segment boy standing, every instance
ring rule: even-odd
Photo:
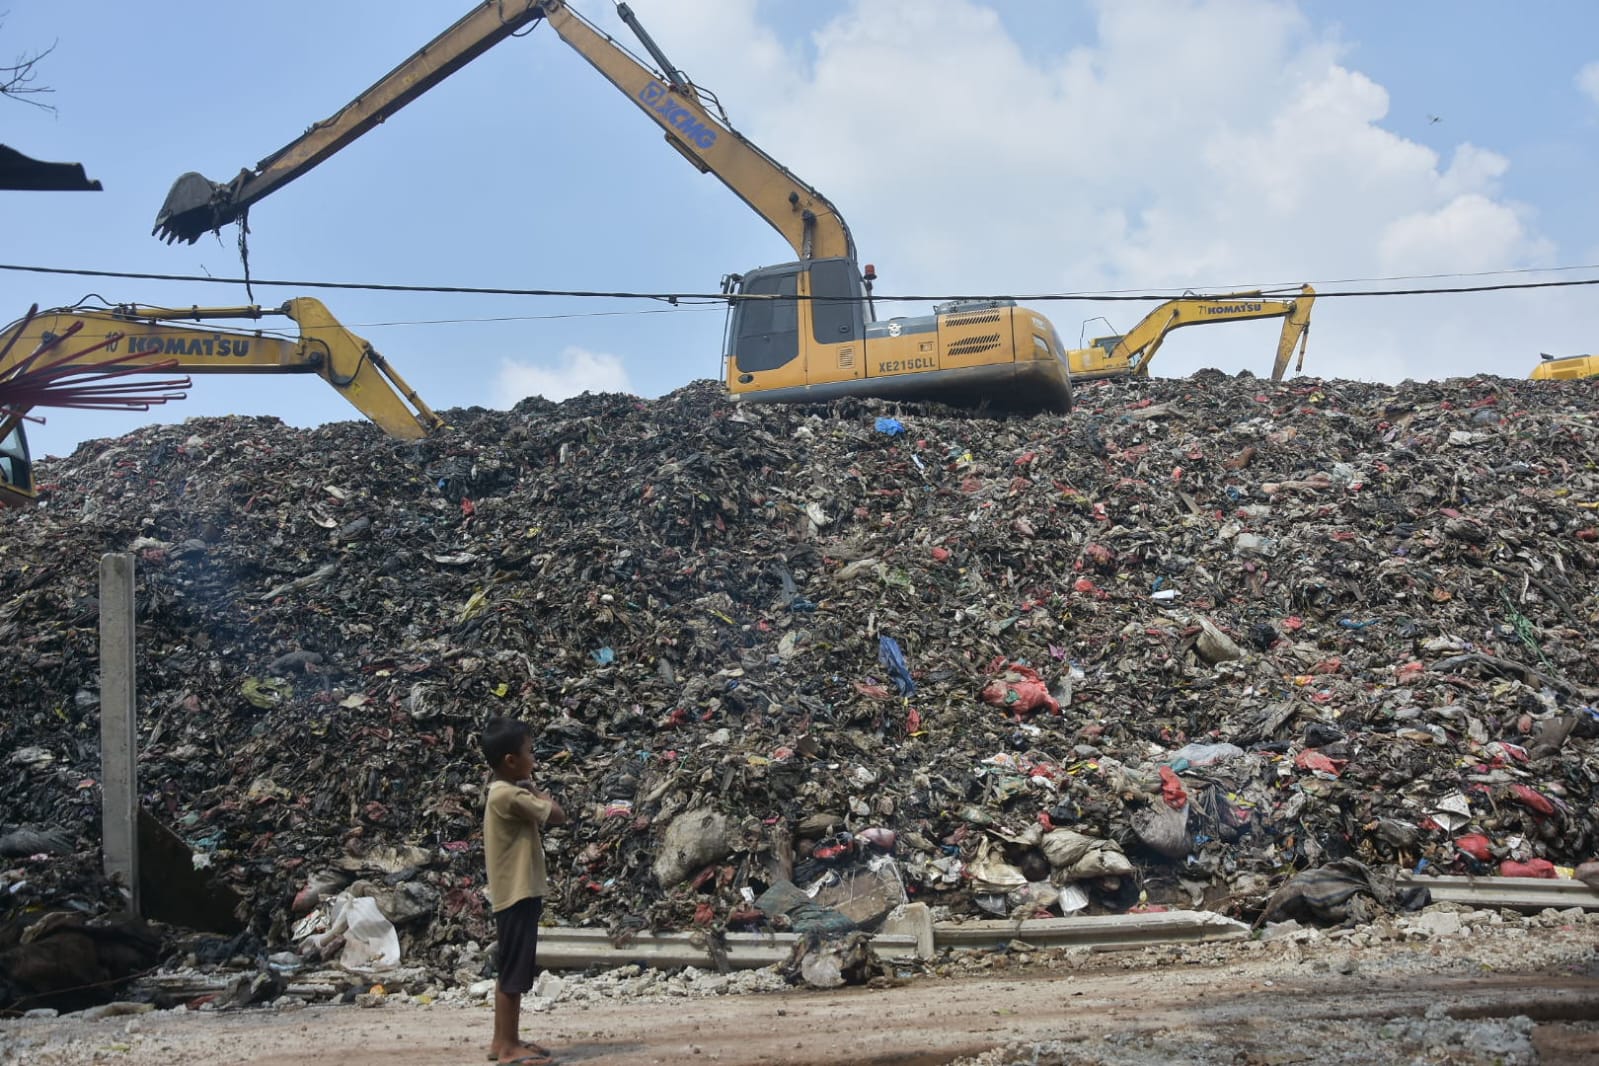
[[[531,778],[535,763],[532,732],[527,722],[495,717],[486,726],[479,741],[493,775],[484,811],[484,840],[488,885],[498,936],[496,960],[498,975],[494,1011],[494,1035],[489,1050],[498,1063],[546,1066],[554,1061],[549,1051],[536,1043],[523,1043],[519,1031],[521,997],[531,988],[537,973],[537,939],[547,882],[541,830],[566,823],[564,811],[547,793],[533,790]]]

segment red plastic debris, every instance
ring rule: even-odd
[[[1510,788],[1516,799],[1524,805],[1542,815],[1549,816],[1555,814],[1555,808],[1552,802],[1540,793],[1528,786],[1514,783]]]
[[[1168,806],[1175,810],[1181,810],[1187,803],[1189,798],[1179,776],[1170,767],[1162,766],[1159,771],[1162,782],[1162,797]]]
[[[1006,666],[1004,675],[988,683],[981,691],[981,699],[986,703],[1011,711],[1019,717],[1024,713],[1044,708],[1058,715],[1062,713],[1058,701],[1049,693],[1047,685],[1032,668],[1022,664],[1011,663]]]
[[[1087,578],[1079,578],[1074,582],[1073,589],[1080,594],[1089,595],[1099,600],[1105,600],[1109,598],[1109,594],[1095,585],[1093,581]]]
[[[1491,858],[1490,847],[1490,842],[1487,837],[1481,834],[1466,834],[1455,839],[1454,843],[1457,849],[1464,854],[1480,861],[1487,861]]]
[[[1554,864],[1547,859],[1535,858],[1525,862],[1506,860],[1500,864],[1499,876],[1544,879],[1558,879],[1558,872]]]
[[[1295,765],[1301,769],[1327,773],[1335,777],[1339,775],[1343,767],[1347,764],[1347,760],[1334,759],[1314,749],[1304,749],[1299,752],[1295,759]]]

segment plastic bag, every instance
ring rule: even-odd
[[[372,971],[392,968],[400,963],[400,948],[396,930],[379,908],[375,899],[368,897],[353,897],[345,892],[332,900],[326,931],[311,933],[307,938],[317,948],[334,938],[343,936],[344,945],[338,961],[340,966],[350,970]],[[302,927],[312,928],[316,914],[300,922]]]
[[[997,893],[1006,893],[1028,885],[1027,877],[1016,867],[1005,862],[1002,857],[994,854],[987,840],[979,845],[977,857],[968,867],[968,875],[977,891]]]
[[[899,695],[907,697],[916,693],[916,685],[910,673],[906,659],[897,641],[890,637],[879,636],[878,662],[888,670]]]
[[[1115,841],[1091,836],[1068,829],[1056,829],[1044,835],[1040,846],[1049,862],[1067,881],[1106,876],[1123,876],[1133,873],[1132,865]]]
[[[1185,804],[1178,808],[1174,808],[1164,803],[1157,803],[1148,806],[1131,820],[1133,829],[1141,841],[1154,850],[1170,858],[1181,858],[1189,853],[1191,846],[1188,830],[1189,805]]]
[[[985,703],[1008,710],[1018,716],[1042,707],[1058,715],[1062,713],[1059,703],[1050,693],[1046,685],[1033,668],[1017,663],[1009,663],[1000,677],[988,683],[981,691],[981,698]]]
[[[1172,763],[1184,762],[1191,767],[1202,767],[1225,762],[1245,754],[1242,748],[1230,743],[1189,743],[1174,753],[1171,758]]]

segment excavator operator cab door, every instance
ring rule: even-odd
[[[730,382],[750,386],[755,380],[755,375],[788,367],[799,357],[800,344],[798,287],[801,272],[797,263],[781,267],[757,270],[746,274],[737,287],[737,298],[731,308],[726,347]]]
[[[30,454],[21,421],[18,419],[0,443],[0,508],[22,506],[33,500],[33,485]]]
[[[734,395],[770,394],[770,398],[825,398],[825,387],[857,379],[862,376],[866,302],[860,272],[853,258],[833,257],[756,269],[746,274],[736,283],[736,299],[731,308],[725,347],[727,386]],[[824,394],[813,392],[820,385]]]

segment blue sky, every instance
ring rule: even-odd
[[[1335,291],[1340,280],[1575,267],[1599,263],[1599,4],[1554,1],[1514,8],[1484,0],[1303,0],[817,0],[633,0],[633,9],[679,68],[720,96],[736,126],[839,204],[884,293],[1034,293],[1313,284]],[[544,27],[493,49],[375,131],[252,210],[251,269],[257,278],[625,291],[715,291],[723,274],[788,259],[786,244],[712,178],[696,173],[662,143],[652,124]],[[41,159],[83,162],[104,193],[5,195],[5,263],[235,278],[241,271],[232,227],[193,246],[165,246],[147,234],[171,180],[187,169],[226,179],[330,114],[468,9],[466,2],[278,1],[268,7],[193,1],[1,3],[0,51],[9,57],[55,46],[38,68],[54,113],[0,99],[0,140]],[[722,312],[636,302],[341,292],[257,286],[258,303],[312,294],[383,352],[433,406],[507,406],[534,390],[558,398],[590,387],[657,395],[719,370]],[[1524,376],[1539,354],[1595,351],[1594,288],[1412,299],[1323,300],[1316,308],[1306,373],[1390,381],[1485,372]],[[154,421],[217,413],[273,414],[300,426],[354,415],[332,391],[309,379],[196,378],[188,400],[142,415],[40,411],[49,421],[28,431],[38,455]],[[31,304],[67,305],[92,292],[114,301],[188,305],[245,303],[243,287],[0,272],[11,318]],[[1190,329],[1167,341],[1154,374],[1268,369],[1278,326],[1269,322]],[[1069,342],[1133,325],[1138,305],[1039,303]],[[578,10],[625,37],[608,0],[576,0]],[[1508,275],[1513,280],[1599,276],[1593,271]]]

